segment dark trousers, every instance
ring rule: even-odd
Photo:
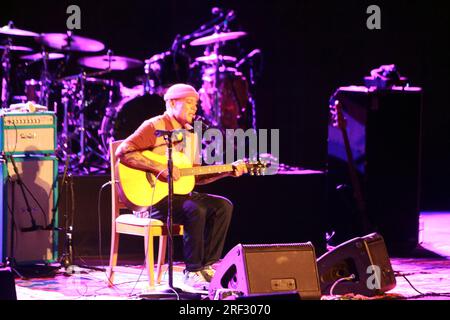
[[[219,196],[202,193],[193,192],[188,195],[174,195],[173,200],[173,223],[184,225],[183,252],[186,266],[186,270],[193,272],[198,271],[220,260],[227,232],[231,219],[233,209],[233,205],[228,199]],[[156,205],[154,209],[159,211],[152,213],[152,218],[158,219],[164,222],[167,220],[167,209],[168,205],[167,198]]]

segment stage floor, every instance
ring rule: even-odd
[[[421,214],[420,221],[420,230],[421,248],[411,257],[391,257],[391,262],[396,273],[397,286],[386,295],[372,298],[371,299],[406,299],[411,300],[450,299],[450,212],[426,212]],[[142,261],[130,261],[121,268],[132,273],[117,272],[115,278],[115,287],[107,287],[106,273],[85,268],[73,268],[74,273],[67,275],[62,267],[56,275],[49,278],[35,278],[27,280],[16,278],[16,288],[18,300],[134,300],[141,299],[143,295],[151,293],[147,287],[147,276],[141,267]],[[173,282],[174,286],[189,291],[182,283],[182,274],[183,264],[175,263],[174,267]],[[334,298],[346,300],[351,299],[369,299],[365,297],[349,295],[342,297],[322,296],[324,300]],[[167,271],[163,277],[161,285],[156,288],[167,286]],[[106,263],[100,263],[97,267],[104,267]]]

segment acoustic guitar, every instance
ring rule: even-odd
[[[129,208],[136,211],[142,211],[158,203],[168,195],[168,183],[156,178],[155,174],[126,166],[118,161],[116,168],[116,172],[118,179],[118,189],[119,199]],[[194,189],[195,183],[195,176],[229,172],[233,172],[234,168],[232,164],[201,166],[193,166],[188,157],[183,153],[174,151],[172,156],[174,165],[180,170],[180,179],[173,182],[173,186],[174,194],[183,195],[190,193]],[[249,174],[254,175],[263,175],[268,165],[260,161],[252,162],[245,161]],[[150,151],[143,151],[142,155],[153,161],[164,165],[167,164],[167,157]]]

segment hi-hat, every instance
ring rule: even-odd
[[[4,26],[0,28],[0,34],[2,34],[14,36],[27,36],[34,37],[39,36],[39,34],[31,31],[15,28],[13,24],[10,22],[9,24]]]
[[[194,40],[189,44],[193,46],[206,45],[236,39],[244,36],[248,33],[244,32],[228,32],[226,33],[215,33],[209,36],[204,37]]]
[[[236,57],[220,55],[217,55],[214,53],[207,56],[203,56],[195,58],[195,60],[199,62],[210,63],[214,63],[220,61],[230,62],[234,62],[238,60],[237,59]]]
[[[32,48],[21,46],[9,46],[9,50],[12,51],[17,51],[28,52],[32,52],[33,50]],[[0,50],[5,50],[6,48],[6,46],[0,45]]]
[[[79,64],[88,67],[96,69],[105,70],[125,70],[140,67],[144,64],[142,61],[136,59],[120,56],[110,55],[101,55],[103,56],[83,57],[78,60]]]
[[[59,50],[65,51],[88,52],[98,52],[104,50],[105,46],[102,42],[84,37],[72,35],[68,35],[67,33],[50,33],[46,34],[42,34],[37,41],[48,47]]]
[[[34,61],[38,61],[43,59],[43,54],[41,53],[34,53],[36,54],[25,55],[20,57],[20,59]],[[65,55],[61,53],[48,53],[48,55],[47,59],[50,60],[54,60],[61,59],[65,57]]]

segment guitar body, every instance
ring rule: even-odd
[[[118,185],[118,192],[120,201],[124,203],[129,208],[135,211],[143,211],[158,203],[168,195],[168,183],[160,180],[156,180],[156,176],[150,173],[144,171],[131,168],[119,162],[117,163],[116,170],[117,176],[120,182]],[[173,182],[174,194],[184,195],[189,193],[194,189],[195,183],[195,176],[181,176],[179,180]],[[180,169],[187,168],[192,168],[192,163],[184,153],[173,151],[173,165]],[[167,157],[164,155],[160,155],[150,151],[143,151],[142,154],[147,158],[153,161],[166,165],[167,163]]]

